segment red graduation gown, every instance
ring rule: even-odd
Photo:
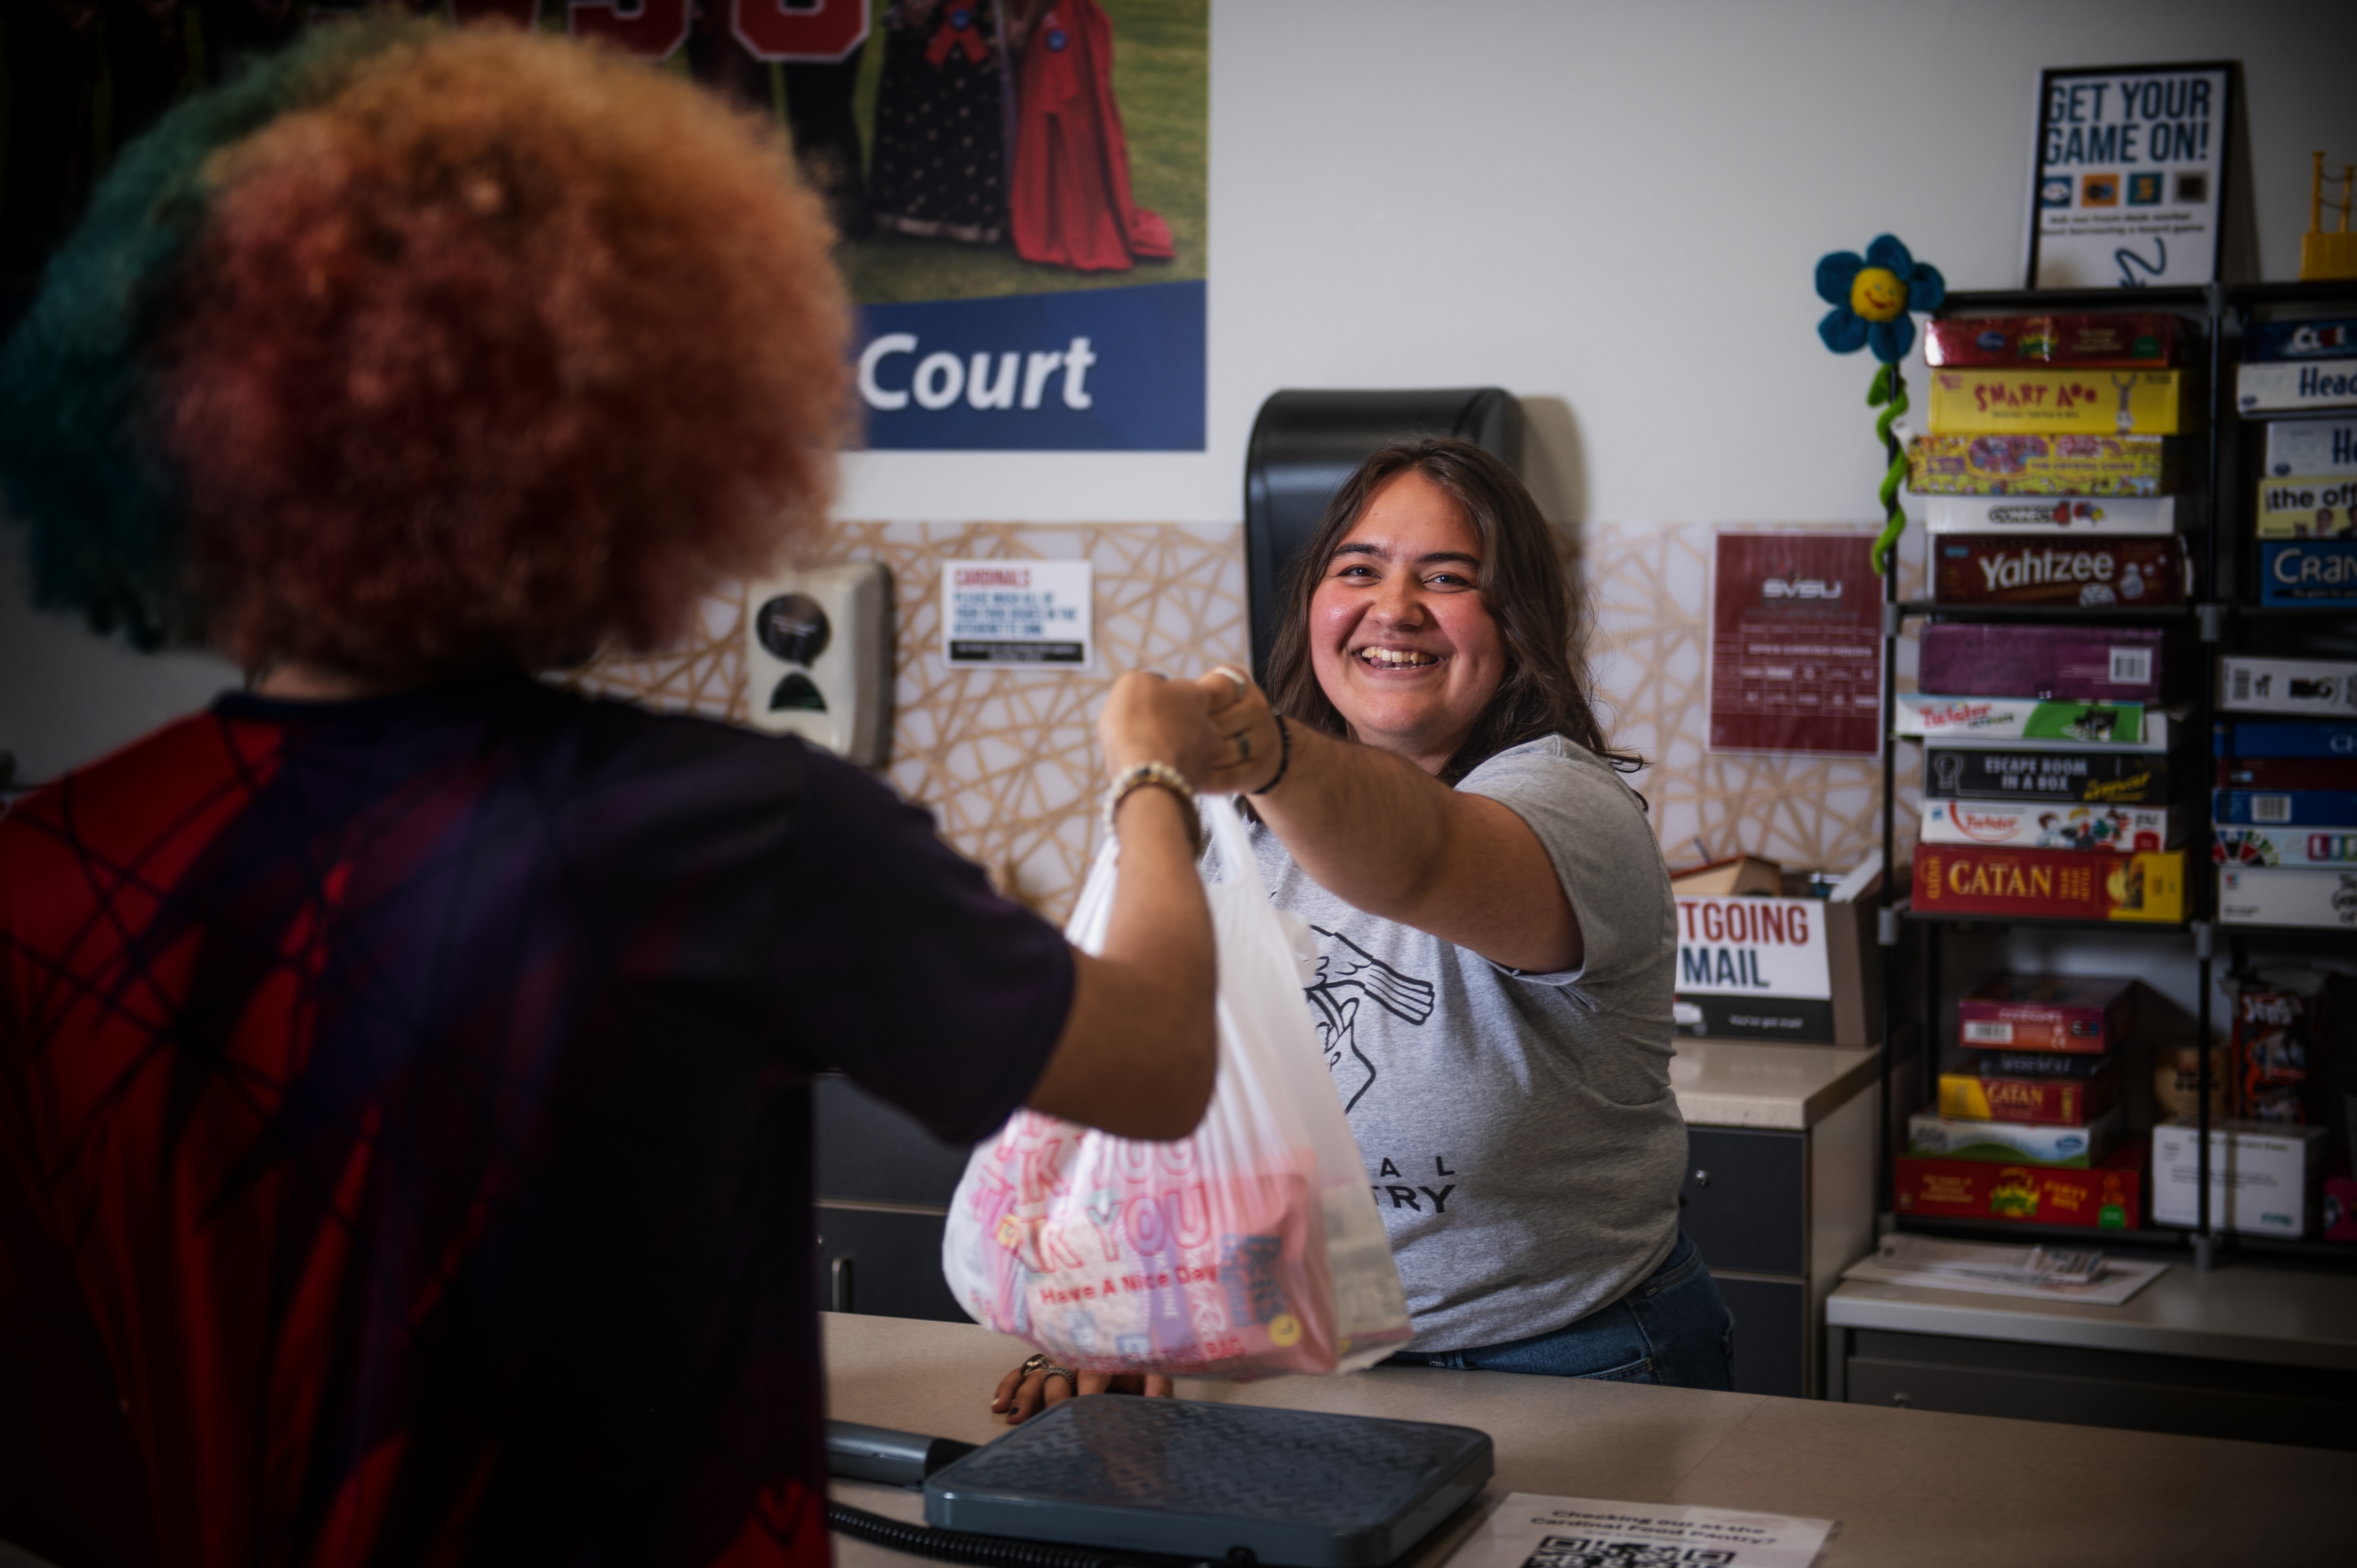
[[[1012,238],[1025,260],[1086,270],[1128,270],[1135,258],[1168,259],[1174,253],[1170,229],[1160,216],[1134,203],[1125,140],[1112,85],[1112,26],[1094,0],[1055,0],[1034,27],[1025,51],[1018,80],[1018,124],[1010,200]]]

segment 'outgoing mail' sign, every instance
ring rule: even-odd
[[[1679,952],[1674,1012],[1678,1034],[1821,1042],[1835,1038],[1825,903],[1813,899],[1681,896],[1675,898]]]

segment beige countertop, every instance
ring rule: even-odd
[[[2207,1274],[2178,1262],[2121,1306],[1850,1281],[1843,1283],[1827,1300],[1826,1322],[1834,1326],[2357,1370],[2357,1275],[2232,1260]],[[2091,1243],[2100,1244],[2100,1232],[2089,1232]]]
[[[1878,1051],[1680,1037],[1671,1067],[1671,1083],[1684,1120],[1691,1125],[1800,1131],[1810,1128],[1877,1080]]]
[[[2349,1498],[2357,1495],[2357,1454],[1854,1405],[1471,1371],[1387,1368],[1337,1380],[1289,1378],[1252,1384],[1182,1383],[1181,1396],[1471,1425],[1492,1436],[1498,1469],[1488,1499],[1516,1490],[1633,1502],[1681,1503],[1839,1520],[1841,1530],[1818,1560],[1823,1568],[2072,1567],[2134,1562],[2142,1568],[2253,1562],[2290,1564],[2347,1561]],[[824,1314],[830,1413],[846,1420],[981,1443],[1006,1430],[985,1409],[992,1388],[1028,1348],[978,1326]],[[904,1520],[922,1519],[919,1493],[839,1480],[831,1488],[839,1500]],[[836,1537],[841,1568],[905,1568],[918,1560]],[[1462,1515],[1411,1563],[1433,1568],[1476,1520]]]

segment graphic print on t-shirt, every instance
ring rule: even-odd
[[[1385,1011],[1413,1026],[1422,1026],[1434,1011],[1436,993],[1432,984],[1392,968],[1340,934],[1313,925],[1310,929],[1349,950],[1344,955],[1320,950],[1317,982],[1305,989],[1314,1009],[1327,1061],[1344,1097],[1346,1112],[1354,1108],[1379,1075],[1375,1063],[1358,1047],[1355,1029],[1361,1002],[1370,997]]]

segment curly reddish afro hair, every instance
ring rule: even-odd
[[[115,521],[84,519],[81,539],[40,536],[74,526],[40,504],[64,492],[52,445],[46,476],[0,457],[14,510],[31,512],[42,589],[146,640],[204,640],[252,667],[297,660],[367,675],[574,660],[604,645],[659,646],[717,580],[762,572],[797,529],[823,518],[846,422],[846,301],[827,253],[834,236],[779,139],[682,79],[612,52],[504,27],[371,22],[300,45],[246,81],[184,106],[156,132],[164,146],[116,171],[134,188],[95,202],[92,221],[132,236],[117,271],[132,280],[104,297],[37,303],[28,349],[0,368],[0,402],[15,413],[40,385],[100,363],[111,331],[134,364],[127,394],[81,400],[85,467],[92,406],[113,431],[136,481],[78,480]],[[166,564],[110,561],[128,539]]]

